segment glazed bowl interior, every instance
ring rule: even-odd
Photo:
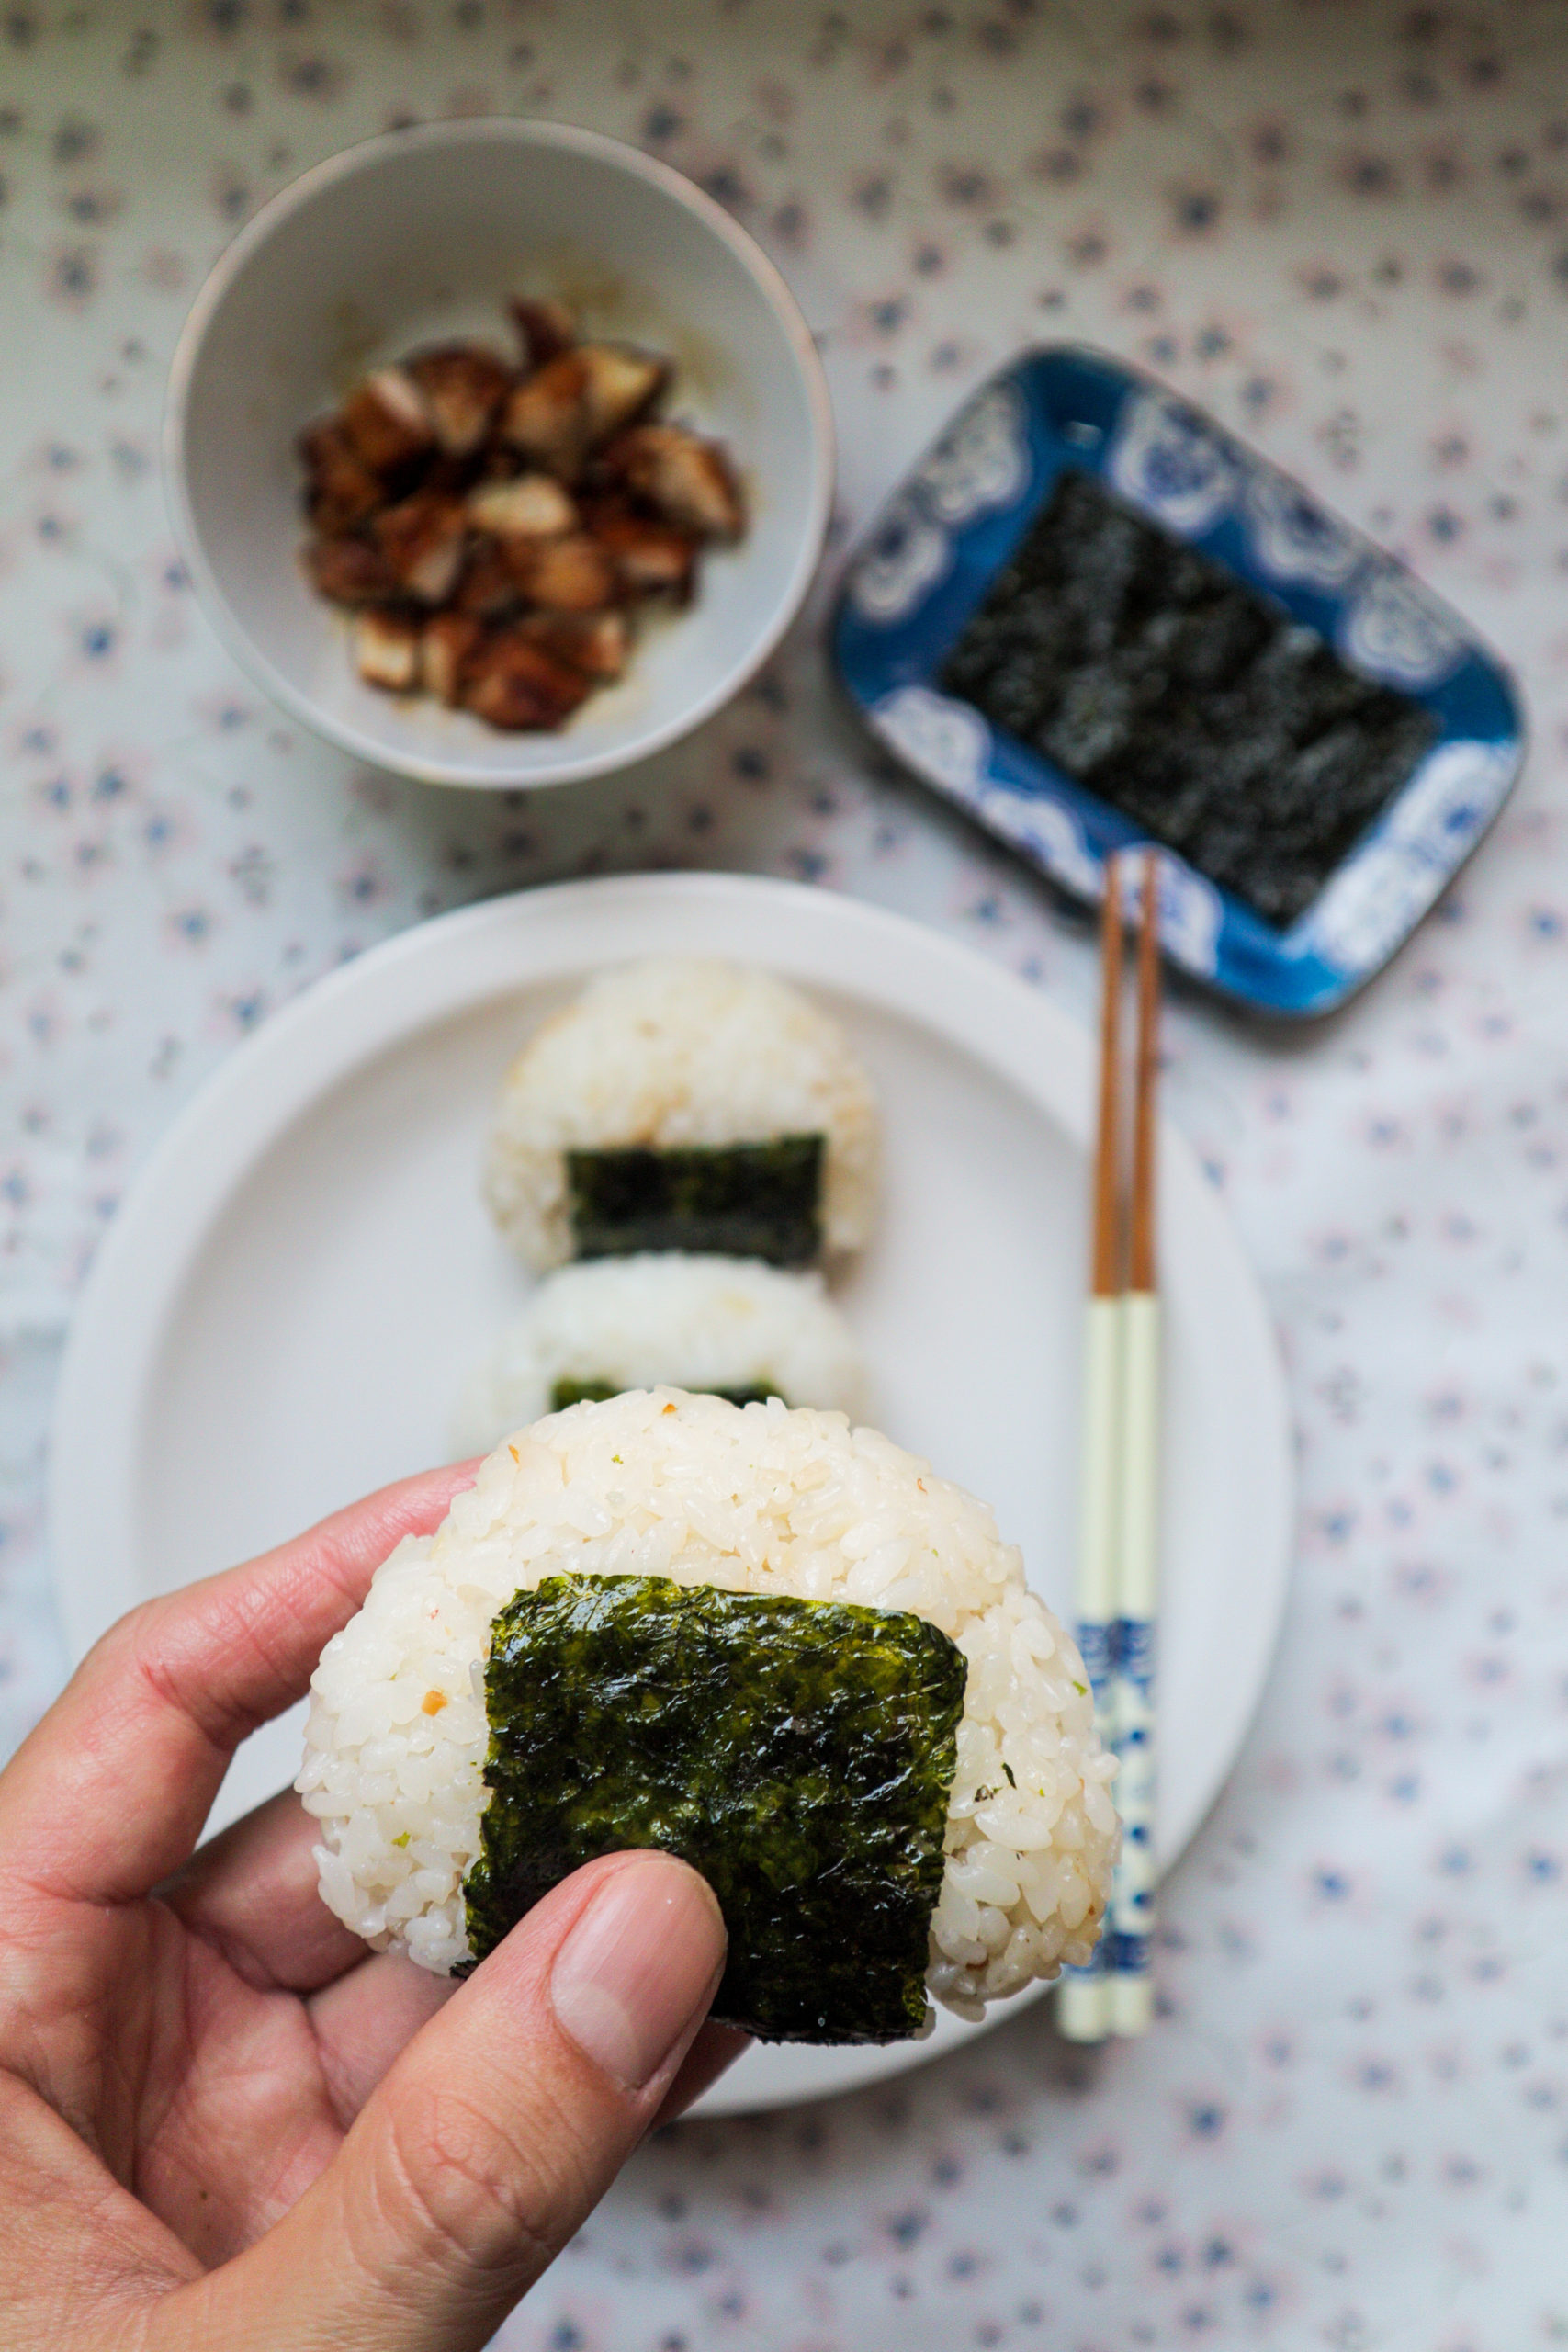
[[[369,762],[430,781],[477,786],[536,786],[570,781],[628,763],[675,739],[722,705],[771,650],[802,601],[818,556],[831,492],[831,429],[822,373],[806,326],[773,266],[713,202],[673,172],[615,142],[558,126],[504,120],[429,126],[376,140],[321,164],[272,202],[220,261],[187,322],[172,375],[166,454],[175,519],[202,603],[233,651],[267,693],[321,732]],[[669,413],[727,443],[744,482],[750,523],[739,545],[705,551],[693,605],[645,626],[626,679],[597,694],[556,734],[502,734],[427,698],[389,697],[362,684],[352,670],[345,617],[316,596],[304,579],[298,433],[367,371],[431,341],[473,336],[512,348],[506,300],[515,293],[558,296],[573,308],[582,333],[642,343],[676,363]]]

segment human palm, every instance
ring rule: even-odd
[[[202,1822],[237,1741],[299,1696],[324,1642],[358,1606],[372,1570],[402,1533],[429,1532],[468,1474],[453,1470],[392,1488],[267,1557],[137,1612],[112,1630],[0,1780],[0,2291],[6,2352],[108,2348],[377,2346],[377,2352],[454,2352],[479,2344],[569,2236],[654,2119],[681,2106],[732,2055],[738,2038],[700,2024],[722,1965],[723,1930],[708,1891],[682,1865],[656,1855],[607,1857],[554,1891],[457,1993],[396,1955],[372,1955],[318,1900],[310,1820],[287,1793],[193,1854]]]

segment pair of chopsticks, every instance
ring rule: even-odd
[[[1155,1232],[1159,992],[1157,851],[1143,854],[1136,963],[1137,1035],[1132,1080],[1130,1163],[1123,1173],[1127,1087],[1122,1044],[1124,931],[1121,860],[1109,860],[1101,933],[1102,985],[1099,1112],[1085,1381],[1084,1480],[1077,1605],[1079,1642],[1095,1696],[1097,1723],[1122,1767],[1113,1790],[1124,1833],[1109,1916],[1091,1967],[1066,1972],[1058,1996],[1057,2022],[1065,2037],[1080,2042],[1142,2034],[1152,2020],[1153,1858],[1160,1338]]]

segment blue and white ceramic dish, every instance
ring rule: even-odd
[[[843,681],[879,739],[907,764],[1079,898],[1100,897],[1108,855],[1145,838],[1131,820],[936,684],[945,656],[1066,466],[1103,478],[1108,489],[1170,533],[1200,548],[1322,636],[1352,669],[1412,696],[1433,716],[1438,731],[1419,764],[1291,928],[1280,932],[1167,849],[1161,855],[1161,937],[1171,960],[1224,993],[1280,1014],[1310,1015],[1328,1011],[1375,974],[1409,934],[1496,815],[1522,761],[1525,731],[1517,695],[1505,669],[1409,571],[1321,506],[1283,473],[1161,387],[1089,350],[1063,347],[1032,352],[988,380],[892,499],[850,569],[835,626],[836,658]]]

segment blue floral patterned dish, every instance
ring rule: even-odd
[[[1438,731],[1417,765],[1296,922],[1279,931],[1168,849],[1161,852],[1161,936],[1169,958],[1221,992],[1281,1014],[1325,1012],[1375,974],[1406,938],[1496,815],[1522,760],[1525,729],[1517,693],[1505,669],[1407,570],[1318,504],[1286,475],[1170,393],[1106,356],[1066,346],[1032,352],[982,386],[894,497],[850,568],[834,628],[840,674],[874,732],[904,763],[1077,897],[1100,897],[1108,854],[1145,838],[1130,820],[937,684],[945,655],[1068,466],[1098,477],[1130,507],[1210,555],[1325,639],[1352,670],[1406,694],[1430,714]]]

